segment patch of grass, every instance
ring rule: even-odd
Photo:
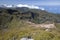
[[[50,32],[48,32],[44,30],[40,29],[42,28],[37,28],[30,26],[28,26],[30,25],[21,20],[20,21],[16,19],[13,19],[9,24],[8,26],[10,27],[6,30],[8,31],[2,30],[0,30],[0,40],[10,40],[8,39],[12,40],[15,39],[19,40],[23,37],[26,36],[30,36],[35,40],[59,40],[60,38],[60,33],[58,31],[54,30]],[[5,31],[5,32],[4,33],[4,31]]]

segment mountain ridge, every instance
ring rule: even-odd
[[[45,21],[43,23],[47,21],[50,21],[50,22],[60,22],[60,14],[54,14],[54,13],[50,13],[44,10],[41,10],[41,9],[30,9],[26,7],[17,7],[17,8],[2,8],[0,9],[0,16],[1,14],[4,14],[4,13],[7,14],[11,16],[11,15],[15,15],[16,17],[18,16],[18,18],[21,17],[22,19],[27,19],[28,18],[29,20],[34,20],[35,21],[36,20],[36,21],[39,21],[42,22],[42,21]],[[3,13],[3,12],[5,12]],[[18,16],[19,15],[19,16]]]

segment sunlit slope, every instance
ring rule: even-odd
[[[0,40],[13,40],[14,39],[19,40],[23,37],[26,36],[30,36],[35,40],[60,40],[60,32],[59,32],[56,30],[52,30],[51,32],[43,30],[44,29],[33,27],[34,26],[30,26],[30,24],[27,24],[26,21],[14,19],[7,25],[10,26],[6,29],[2,30],[0,30]]]

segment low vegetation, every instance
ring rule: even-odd
[[[33,9],[30,9],[26,8],[23,12],[24,7],[23,9],[19,8],[21,9],[15,8],[17,9],[0,9],[0,40],[19,40],[23,37],[27,36],[31,36],[34,40],[60,40],[60,22],[59,24],[60,20],[60,14],[53,14],[45,11],[39,10],[38,11]],[[52,29],[51,31],[45,31],[45,29],[43,28],[38,28],[31,26],[29,26],[31,25],[25,22],[28,21],[29,21],[36,24],[47,23],[55,23],[56,29]],[[27,11],[27,9],[28,9],[28,10]]]

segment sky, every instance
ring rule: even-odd
[[[0,5],[5,4],[11,5],[14,4],[12,5],[23,4],[30,5],[34,5],[45,8],[47,11],[55,13],[60,13],[60,0],[0,0]]]

